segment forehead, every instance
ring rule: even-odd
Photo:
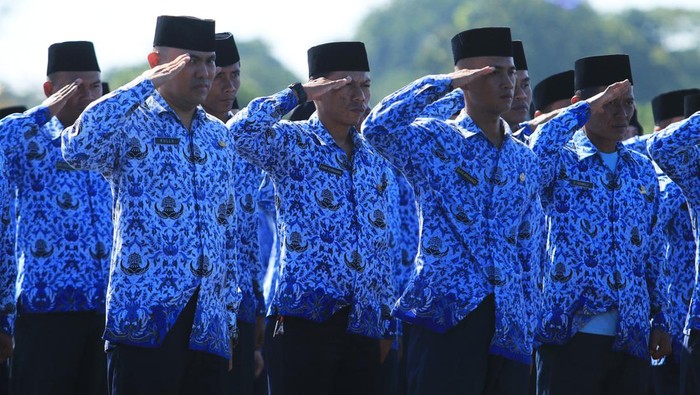
[[[457,63],[456,66],[457,69],[475,69],[482,68],[488,66],[496,66],[504,68],[509,68],[514,67],[513,57],[491,56],[481,56],[479,57],[473,57],[460,59]]]
[[[51,79],[55,82],[69,83],[72,82],[78,78],[82,79],[86,83],[91,84],[95,82],[99,82],[101,78],[101,73],[98,71],[60,71],[52,74]]]
[[[370,80],[370,76],[369,72],[363,71],[335,71],[329,73],[326,78],[330,80],[335,80],[344,78],[350,76],[354,82],[365,82]]]

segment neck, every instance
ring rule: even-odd
[[[599,151],[605,153],[611,153],[617,151],[617,141],[606,139],[601,138],[597,135],[588,132],[584,126],[584,131],[586,135],[591,142],[597,149]]]
[[[482,131],[490,142],[500,148],[504,138],[504,131],[502,130],[501,119],[499,115],[478,113],[471,113],[468,111],[469,116]]]

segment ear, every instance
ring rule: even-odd
[[[53,88],[53,85],[51,81],[47,81],[43,83],[43,88],[45,96],[47,97],[51,96]]]
[[[150,52],[148,55],[147,59],[150,67],[153,68],[159,64],[159,54],[156,52]]]
[[[571,104],[574,104],[580,101],[581,99],[580,97],[575,95],[571,99]]]
[[[534,114],[534,118],[535,118],[543,114],[540,110],[535,110]]]

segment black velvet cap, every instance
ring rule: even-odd
[[[517,40],[512,42],[512,47],[514,63],[516,70],[528,70],[528,67],[523,45],[522,41]]]
[[[655,124],[659,124],[663,121],[671,118],[683,116],[684,114],[684,97],[688,95],[700,94],[700,89],[683,89],[666,92],[658,95],[653,98],[651,103],[652,107],[653,116]]]
[[[187,16],[172,16],[162,15],[157,18],[156,28],[154,37],[153,46],[161,46],[205,52],[213,52],[216,50],[215,37],[215,21],[210,19],[203,19]]]
[[[630,63],[629,56],[625,54],[615,54],[611,55],[604,55],[581,58],[575,61],[575,80],[574,87],[575,91],[583,89],[610,85],[617,82],[627,79],[633,84],[633,80]]]
[[[226,67],[234,64],[240,60],[239,53],[233,36],[230,32],[216,33],[216,65],[219,67]]]
[[[456,64],[460,59],[467,58],[485,56],[490,56],[513,57],[513,49],[510,28],[506,27],[486,27],[467,30],[459,33],[452,38],[451,41],[454,63]]]
[[[48,50],[47,75],[61,71],[100,71],[94,48],[93,43],[88,41],[71,41],[67,42],[57,43],[51,45]]]
[[[538,83],[533,90],[533,101],[536,109],[540,110],[557,101],[564,99],[571,99],[574,95],[574,70],[568,70],[563,72],[551,75]]]
[[[360,42],[331,42],[312,47],[307,52],[307,56],[309,73],[309,77],[318,76],[329,72],[338,71],[370,71],[367,54],[364,43]]]
[[[700,111],[700,94],[692,94],[684,97],[684,118],[688,118],[698,111]]]
[[[13,106],[7,107],[0,109],[0,119],[2,119],[9,115],[17,113],[22,113],[28,110],[25,106],[18,105],[20,106]]]

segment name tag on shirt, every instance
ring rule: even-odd
[[[155,137],[155,144],[158,145],[179,145],[181,139],[177,138],[159,137]]]
[[[336,176],[340,176],[344,173],[341,169],[330,166],[323,163],[319,165],[319,169],[325,172],[336,175]]]
[[[459,177],[471,184],[475,186],[479,183],[478,179],[467,172],[463,169],[459,167],[458,166],[455,170]]]
[[[590,182],[578,180],[570,179],[568,181],[571,185],[581,187],[587,189],[592,189],[594,188],[594,184]]]
[[[64,161],[59,161],[55,163],[55,166],[56,170],[61,171],[75,171],[75,169],[66,162]]]

